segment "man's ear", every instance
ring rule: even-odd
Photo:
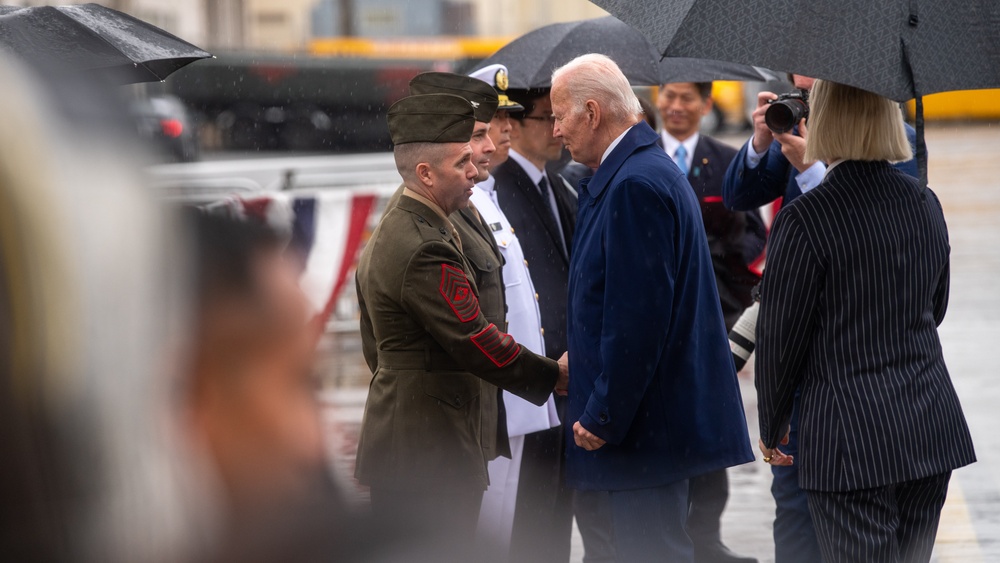
[[[712,110],[714,104],[712,96],[705,99],[704,108],[702,114],[704,116],[709,114]]]
[[[429,163],[422,162],[417,165],[415,170],[417,179],[424,185],[428,187],[433,186],[434,181],[432,168]]]
[[[589,125],[592,130],[597,130],[600,125],[602,117],[601,108],[599,104],[594,100],[586,100],[584,109]]]

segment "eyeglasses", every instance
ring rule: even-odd
[[[544,122],[548,122],[550,125],[554,125],[556,120],[554,115],[550,115],[546,116],[523,116],[522,119],[526,119]]]

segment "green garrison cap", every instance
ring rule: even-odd
[[[480,80],[457,74],[442,72],[426,72],[416,76],[409,84],[411,95],[440,93],[461,96],[470,102],[474,108],[476,121],[487,123],[491,121],[497,109],[499,102],[497,92],[489,85]]]
[[[389,108],[387,119],[391,137],[394,145],[418,142],[439,143],[468,143],[471,139],[476,120],[473,107],[464,97],[448,94],[427,94],[409,96],[398,101]]]

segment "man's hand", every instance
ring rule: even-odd
[[[813,165],[816,161],[805,161],[804,157],[806,142],[808,132],[804,118],[798,125],[799,136],[795,135],[790,132],[773,134],[774,138],[781,144],[783,154],[798,172],[802,173]]]
[[[771,449],[766,448],[762,439],[759,442],[759,448],[763,456],[763,460],[770,465],[781,466],[791,466],[794,462],[794,457],[785,454],[776,448]],[[781,445],[787,445],[789,441],[789,436],[787,432],[781,441]]]
[[[778,96],[771,92],[765,91],[758,93],[757,106],[752,115],[754,133],[753,142],[753,148],[756,153],[761,154],[765,152],[771,144],[774,139],[773,134],[766,124],[765,119],[765,115],[769,101],[777,98]]]
[[[564,396],[568,394],[569,375],[568,368],[568,352],[564,352],[564,353],[557,362],[559,367],[559,374],[554,391],[557,395]]]
[[[574,437],[576,445],[590,451],[596,450],[606,444],[605,440],[601,439],[587,430],[578,421],[573,425]]]

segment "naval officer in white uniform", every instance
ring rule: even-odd
[[[483,498],[479,523],[479,535],[498,549],[506,550],[510,546],[521,461],[525,435],[555,427],[560,424],[553,398],[540,408],[506,391],[503,394],[512,459],[499,457],[488,464],[490,485]],[[516,341],[537,354],[545,355],[544,342],[538,300],[520,244],[512,227],[501,210],[495,192],[495,180],[492,176],[473,187],[472,202],[491,231],[505,261],[502,272],[507,306],[507,331]],[[500,102],[491,124],[490,135],[497,149],[490,161],[490,170],[507,160],[510,143],[509,111],[521,111],[523,107],[509,99],[503,91],[507,88],[507,69],[502,65],[492,65],[470,74],[497,88]],[[506,560],[506,554],[499,554],[498,560]]]

